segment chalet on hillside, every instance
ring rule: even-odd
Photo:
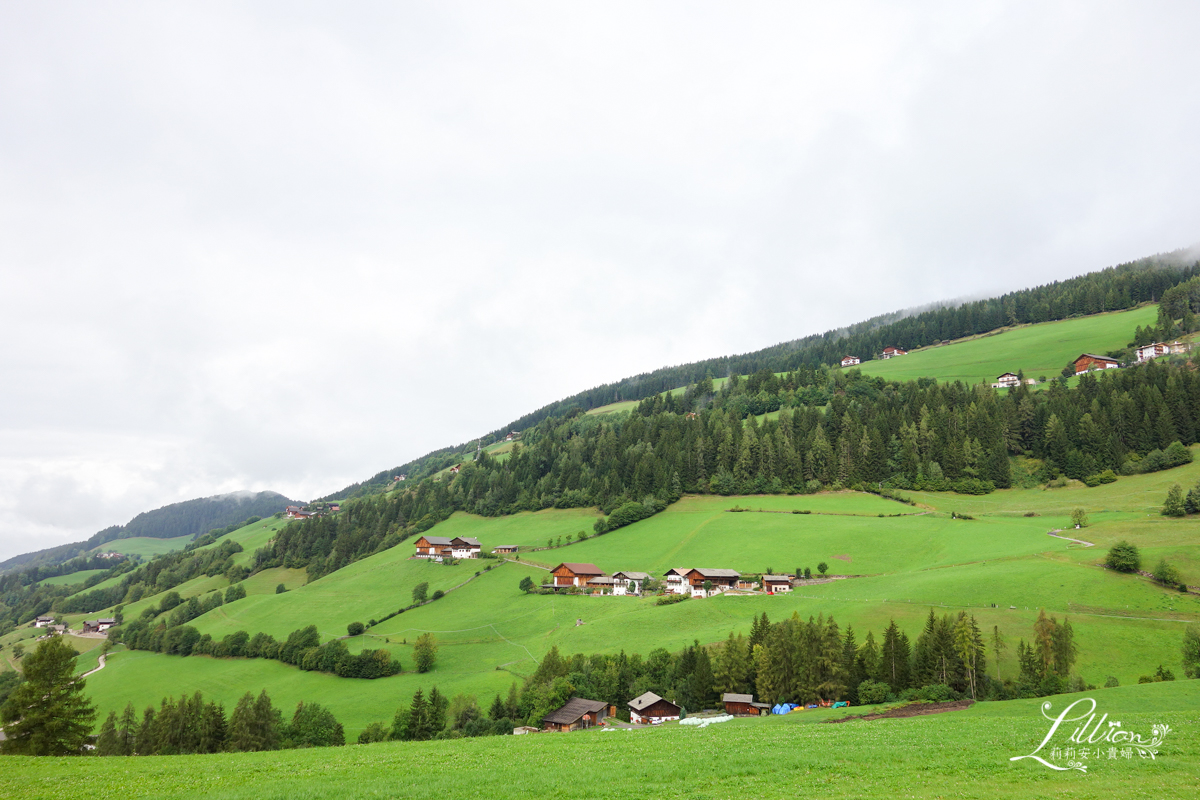
[[[711,585],[711,592],[720,593],[736,587],[740,575],[737,571],[728,569],[717,569],[693,568],[684,576],[688,582],[693,597],[701,597],[706,596],[704,584],[707,580]]]
[[[613,578],[615,582],[613,593],[615,595],[640,595],[642,591],[642,586],[652,578],[648,573],[631,571],[622,571],[614,574]]]
[[[510,431],[505,437],[503,441],[506,442],[511,442],[517,440],[521,436],[520,432],[516,431]]]
[[[1140,363],[1162,356],[1170,354],[1186,353],[1189,346],[1179,341],[1170,343],[1166,343],[1160,342],[1146,345],[1136,350],[1136,361]]]
[[[314,512],[305,510],[298,506],[288,506],[284,515],[289,519],[308,519],[317,515]]]
[[[452,549],[453,539],[446,537],[428,536],[422,535],[415,544],[416,549],[415,557],[439,560],[443,558],[452,556]]]
[[[454,559],[469,559],[478,558],[481,552],[481,543],[476,539],[469,537],[455,537],[451,542],[451,554]]]
[[[36,618],[34,623],[34,627],[41,628],[50,626],[54,624],[54,617],[43,615]]]
[[[680,720],[681,710],[679,706],[664,699],[652,692],[647,692],[627,703],[630,710],[631,722],[635,724],[660,724],[666,721]]]
[[[907,355],[907,351],[902,348],[893,346],[888,346],[883,349],[881,356],[884,359],[889,359],[893,357]]]
[[[665,592],[669,594],[684,594],[690,592],[690,585],[686,577],[692,568],[674,568],[664,573]]]
[[[493,553],[500,554],[514,554],[518,552],[518,545],[501,545],[493,548]]]
[[[610,708],[608,704],[602,701],[590,700],[576,697],[571,699],[563,706],[552,712],[542,719],[543,728],[548,731],[555,731],[566,732],[595,726]],[[616,716],[613,712],[608,716]]]
[[[605,573],[593,564],[585,563],[573,563],[565,562],[559,564],[551,570],[552,583],[550,588],[560,588],[574,586],[586,586],[590,580],[605,576]]]
[[[761,703],[754,703],[752,694],[724,693],[722,700],[726,713],[735,716],[757,716],[769,711],[769,704]]]
[[[854,356],[845,356],[840,362],[842,367],[845,367],[858,365],[862,362],[858,357]]]
[[[1120,364],[1117,360],[1106,356],[1083,353],[1074,362],[1075,373],[1078,375],[1089,371],[1119,368]]]
[[[787,575],[764,575],[762,579],[763,588],[767,591],[772,593],[789,592],[792,590],[791,577]]]
[[[1020,379],[1018,375],[1014,373],[1008,372],[997,377],[996,381],[992,384],[992,388],[1014,388],[1020,385]]]
[[[94,620],[86,620],[83,622],[82,633],[103,633],[116,624],[115,618],[103,618]]]

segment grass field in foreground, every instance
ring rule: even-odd
[[[640,795],[673,798],[789,798],[801,795],[822,797],[1101,798],[1118,797],[1193,798],[1200,787],[1200,681],[1108,689],[1052,699],[1054,712],[1077,697],[1092,697],[1109,719],[1148,738],[1153,724],[1171,726],[1155,759],[1088,757],[1088,772],[1055,772],[1030,760],[1010,761],[1035,749],[1050,727],[1034,701],[979,704],[967,710],[914,718],[820,724],[831,712],[736,720],[701,729],[671,723],[652,730],[585,732],[343,747],[269,753],[90,759],[84,769],[76,760],[7,757],[0,778],[0,795],[26,798],[113,799],[211,797],[252,800],[397,797],[426,798],[597,798],[634,790]],[[1070,728],[1054,738],[1065,746]]]
[[[990,384],[1000,373],[1023,371],[1027,378],[1045,377],[1052,379],[1058,377],[1065,364],[1084,352],[1103,354],[1110,350],[1122,349],[1134,339],[1135,328],[1156,322],[1157,306],[1148,305],[1137,309],[1025,326],[964,340],[945,346],[926,347],[893,359],[865,361],[860,368],[866,374],[899,381],[915,380],[920,377],[932,377],[942,381],[960,380],[970,384],[986,381]]]

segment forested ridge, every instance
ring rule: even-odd
[[[1021,324],[1044,322],[1132,308],[1144,302],[1158,302],[1168,290],[1188,280],[1200,278],[1200,263],[1193,250],[1181,250],[1137,260],[1073,278],[950,307],[936,308],[909,315],[899,312],[878,316],[850,326],[773,345],[757,351],[663,368],[595,387],[538,409],[478,439],[483,446],[501,440],[511,430],[523,431],[545,419],[563,416],[575,408],[588,410],[620,401],[637,400],[702,381],[707,375],[716,378],[751,374],[764,370],[776,373],[838,364],[844,355],[853,354],[865,361],[876,357],[888,345],[912,349]],[[323,499],[344,499],[382,490],[391,484],[394,477],[405,473],[410,480],[430,475],[474,452],[476,442],[437,450],[330,495]],[[1189,304],[1177,302],[1172,315],[1191,331],[1183,308]],[[1192,280],[1191,311],[1200,311],[1200,298],[1195,288],[1200,282]]]
[[[1147,363],[1133,368],[1083,375],[1074,388],[1055,380],[1042,392],[1023,385],[1003,395],[987,386],[925,380],[901,383],[863,375],[858,371],[802,368],[780,377],[766,369],[745,379],[732,379],[714,393],[706,380],[681,395],[649,397],[629,415],[587,416],[579,409],[534,425],[504,461],[484,453],[460,469],[404,489],[349,501],[339,515],[288,524],[270,545],[255,554],[255,570],[275,566],[306,567],[312,580],[429,528],[458,510],[493,516],[552,507],[598,507],[613,518],[639,519],[688,493],[742,494],[810,492],[831,488],[920,489],[983,493],[1014,484],[1012,455],[1029,456],[1021,465],[1037,468],[1021,480],[1044,482],[1063,476],[1096,483],[1185,463],[1200,431],[1200,373],[1194,364]],[[778,412],[760,421],[757,413]],[[600,520],[598,534],[611,526]]]
[[[189,535],[200,535],[214,528],[221,528],[250,516],[267,517],[295,502],[276,492],[265,491],[254,494],[228,494],[174,503],[151,511],[140,513],[124,525],[112,526],[96,533],[84,542],[72,543],[14,557],[0,563],[0,573],[10,570],[42,565],[51,565],[77,557],[98,546],[116,540],[137,537],[161,538],[166,539]]]

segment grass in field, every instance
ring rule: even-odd
[[[181,550],[195,538],[190,535],[171,538],[136,537],[114,540],[94,549],[98,552],[115,552],[127,555],[137,555],[149,560],[155,556]]]
[[[1027,379],[1045,376],[1050,379],[1058,377],[1065,364],[1084,352],[1103,354],[1110,350],[1122,349],[1130,342],[1137,327],[1155,323],[1157,306],[1148,305],[1137,309],[1025,326],[959,341],[946,346],[923,348],[893,359],[864,361],[859,368],[865,373],[899,381],[915,380],[920,377],[933,377],[941,381],[961,380],[967,383],[992,382],[1002,373],[1023,370]]]
[[[981,498],[927,493],[919,499],[936,514],[870,495],[845,492],[793,497],[687,497],[653,518],[567,547],[521,555],[548,565],[562,561],[593,561],[605,570],[634,569],[660,574],[673,566],[732,567],[744,572],[789,571],[826,561],[832,573],[868,576],[803,587],[793,596],[727,596],[657,607],[650,598],[524,595],[516,586],[526,574],[541,583],[547,572],[529,563],[504,563],[426,606],[401,614],[348,641],[351,650],[385,646],[411,670],[413,641],[421,632],[434,632],[440,646],[438,666],[430,675],[404,674],[378,682],[355,681],[307,673],[273,662],[180,658],[144,653],[120,654],[89,682],[89,691],[106,707],[121,707],[132,698],[139,707],[194,684],[231,705],[247,688],[280,687],[287,704],[316,697],[330,706],[354,736],[366,724],[389,716],[417,688],[475,692],[484,700],[529,673],[551,645],[565,653],[676,650],[694,641],[717,642],[732,632],[748,632],[753,616],[766,611],[772,619],[832,613],[842,626],[854,625],[860,641],[869,628],[878,637],[893,617],[914,641],[931,606],[939,614],[970,610],[986,630],[998,626],[1011,645],[1000,674],[1014,678],[1016,639],[1029,638],[1039,606],[1071,619],[1080,648],[1079,671],[1094,684],[1111,675],[1129,684],[1161,663],[1181,674],[1178,662],[1183,621],[1200,618],[1197,601],[1139,579],[1098,569],[1102,546],[1087,549],[1047,535],[1048,529],[1067,527],[1071,503],[1049,502],[1065,495],[1037,490],[1014,490]],[[411,559],[412,540],[290,592],[274,595],[281,572],[259,575],[252,596],[209,613],[192,624],[218,638],[234,630],[265,631],[279,637],[307,624],[316,624],[324,638],[344,635],[347,623],[378,618],[410,602],[412,586],[425,579],[433,589],[450,590],[492,561],[465,562],[449,567]],[[592,510],[552,510],[497,519],[458,514],[434,529],[437,536],[477,536],[487,548],[497,544],[544,545],[545,538],[591,529]],[[1094,511],[1089,541],[1139,537],[1147,549],[1191,553],[1194,525],[1128,510]],[[1132,477],[1091,491],[1099,508],[1139,504],[1138,494],[1160,489],[1168,479],[1161,475]],[[950,508],[979,514],[974,521],[949,519]],[[1022,508],[1039,507],[1038,517],[1024,517]],[[206,578],[180,588],[196,593]],[[733,505],[760,511],[729,513]],[[807,509],[811,514],[771,513]],[[975,506],[999,499],[982,512]]]
[[[68,574],[45,579],[39,585],[69,585],[82,583],[92,576],[101,574],[107,571],[106,569],[94,569],[90,570],[83,570]]]
[[[1111,797],[1192,798],[1200,781],[1200,726],[1196,683],[1176,683],[1102,690],[1088,695],[1124,729],[1148,735],[1154,723],[1171,726],[1156,759],[1088,757],[1088,772],[1055,772],[1031,761],[1010,761],[1035,749],[1049,728],[1036,701],[980,704],[964,711],[906,719],[812,724],[829,712],[736,720],[700,729],[672,724],[644,731],[599,731],[415,743],[394,743],[257,754],[91,759],[83,770],[75,760],[9,757],[0,779],[0,794],[32,798],[177,798],[202,797],[271,799],[400,797],[447,799],[482,796],[491,798],[606,797],[633,786],[640,795],[671,798],[794,797],[799,794],[822,797],[1092,798]]]

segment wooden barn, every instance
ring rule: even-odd
[[[415,557],[439,560],[452,554],[453,539],[445,537],[427,536],[422,535],[415,544],[416,549]]]
[[[736,587],[741,574],[734,570],[724,569],[693,568],[685,576],[690,588],[693,597],[700,597],[705,596],[704,585],[706,581],[710,583],[712,593],[720,593]]]
[[[608,704],[604,702],[579,698],[571,698],[566,704],[544,717],[542,721],[544,730],[566,732],[594,726],[611,710]]]
[[[1119,362],[1115,359],[1105,356],[1083,353],[1074,362],[1074,368],[1077,375],[1088,371],[1119,368]]]
[[[579,563],[563,562],[551,569],[552,587],[585,586],[590,580],[606,575],[596,565],[588,563]]]
[[[493,548],[493,553],[500,554],[514,554],[518,552],[518,545],[500,545]]]
[[[791,577],[787,575],[764,575],[762,578],[762,583],[765,590],[774,593],[789,592],[792,590]]]
[[[681,716],[681,710],[679,706],[664,699],[652,692],[647,692],[627,703],[630,709],[631,721],[635,724],[659,724],[666,721],[678,720]]]
[[[726,713],[735,716],[756,716],[768,712],[770,708],[769,704],[761,703],[755,703],[752,694],[724,693],[722,700]]]

